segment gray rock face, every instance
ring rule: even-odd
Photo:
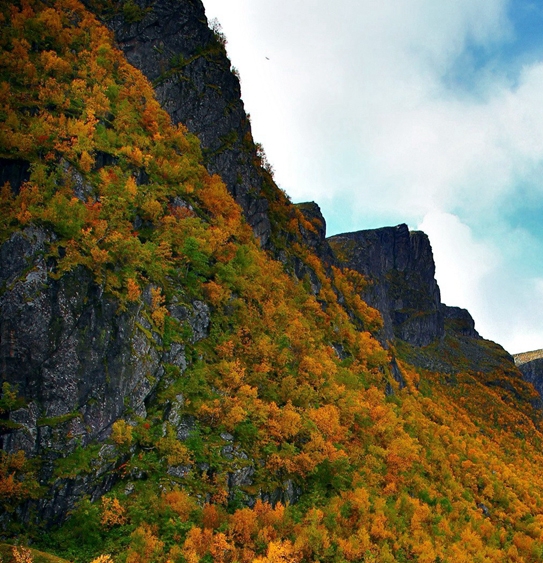
[[[447,330],[459,335],[475,338],[480,338],[479,334],[475,329],[475,323],[469,312],[465,309],[457,307],[453,307],[442,304],[440,308],[442,313]]]
[[[109,434],[114,421],[130,413],[146,417],[146,402],[164,375],[163,362],[173,363],[183,371],[186,366],[184,347],[178,343],[167,350],[161,350],[160,337],[153,332],[143,313],[143,302],[121,313],[117,301],[104,295],[88,271],[80,267],[56,280],[49,277],[53,266],[43,257],[53,236],[38,228],[29,228],[16,234],[0,247],[0,369],[3,381],[7,381],[25,401],[26,405],[10,413],[10,420],[15,424],[0,437],[2,447],[7,453],[22,450],[30,457],[39,456],[44,461],[41,478],[44,483],[51,477],[54,461],[94,441],[103,441]],[[41,515],[45,520],[52,514],[61,514],[71,507],[79,495],[88,490],[88,482],[78,480],[63,488],[61,505],[56,493],[41,508]],[[210,313],[204,303],[196,302],[193,308],[186,306],[171,314],[182,314],[193,330],[193,340],[206,336]],[[93,485],[103,492],[103,485]],[[94,478],[100,473],[97,468]]]
[[[259,170],[257,149],[253,141],[250,126],[241,97],[239,80],[232,70],[221,40],[208,26],[203,5],[200,0],[139,0],[137,3],[145,14],[141,21],[129,23],[121,14],[104,22],[114,32],[117,43],[124,52],[129,62],[141,71],[154,84],[157,98],[174,123],[182,123],[200,139],[207,168],[210,172],[219,174],[236,200],[242,207],[246,218],[264,247],[269,240],[271,227],[268,215],[268,200],[261,194],[262,178]]]
[[[303,489],[293,481],[289,479],[283,483],[283,486],[277,488],[270,493],[261,493],[260,498],[265,502],[267,502],[273,506],[280,502],[284,505],[291,504],[295,504],[300,498],[303,493]]]
[[[543,400],[543,358],[539,358],[522,363],[517,363],[517,367],[522,373],[525,380],[532,384]]]
[[[407,226],[403,224],[398,226],[338,235],[328,239],[339,265],[351,268],[366,276],[370,283],[362,296],[371,306],[379,310],[384,319],[383,340],[389,340],[396,337],[418,346],[424,346],[444,334],[443,314],[441,310],[440,292],[435,277],[435,267],[431,247],[427,236],[421,232],[410,232]]]
[[[0,274],[3,283],[9,288],[0,299],[1,354],[3,378],[16,387],[37,414],[38,419],[53,419],[73,414],[85,423],[78,438],[85,444],[90,440],[103,438],[110,426],[125,410],[124,399],[128,399],[129,407],[138,412],[145,412],[144,400],[152,388],[147,377],[157,375],[159,360],[158,354],[135,324],[144,321],[137,309],[128,313],[117,314],[118,304],[101,294],[100,288],[94,284],[89,273],[81,268],[56,281],[48,278],[50,269],[40,254],[45,251],[46,235],[40,230],[28,230],[23,233],[15,233],[1,249],[3,255],[25,256],[29,259],[25,269],[22,262]],[[28,454],[40,454],[52,445],[43,442],[46,424],[38,425],[35,442]],[[4,448],[10,451],[18,440],[17,432],[4,438]]]
[[[384,320],[383,333],[381,337],[384,342],[396,337],[418,347],[426,346],[436,339],[441,339],[446,332],[480,339],[469,311],[455,307],[449,307],[441,303],[440,292],[435,276],[435,265],[429,239],[425,233],[416,231],[410,232],[406,224],[395,226],[338,235],[327,239],[335,254],[335,259],[340,266],[351,268],[366,276],[369,283],[362,296],[371,306],[379,310]]]

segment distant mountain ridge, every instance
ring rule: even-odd
[[[513,356],[515,363],[519,367],[529,362],[543,358],[543,349],[536,350],[522,353],[513,354]]]
[[[523,375],[524,379],[532,384],[543,400],[543,349],[536,350],[513,355],[515,363]]]

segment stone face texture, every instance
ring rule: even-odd
[[[0,369],[3,381],[7,381],[25,399],[26,405],[10,413],[10,421],[19,425],[0,436],[3,451],[10,453],[22,450],[29,456],[39,456],[44,461],[41,477],[44,482],[51,477],[55,460],[95,441],[103,441],[110,433],[113,422],[130,412],[138,416],[146,416],[146,404],[164,374],[163,362],[177,365],[182,372],[187,365],[183,346],[179,344],[161,352],[161,338],[153,332],[143,313],[143,302],[120,313],[118,301],[104,295],[100,287],[94,283],[91,273],[80,267],[56,280],[50,277],[52,266],[44,257],[52,236],[38,227],[15,233],[0,248]],[[66,512],[80,495],[92,492],[84,477],[78,477],[75,482],[63,486],[60,498],[55,492],[49,500],[40,501],[40,517],[45,519]],[[196,302],[191,306],[178,307],[173,316],[182,314],[192,330],[193,340],[201,339],[207,334],[209,311],[204,303]],[[108,483],[94,484],[98,496],[107,490]],[[97,467],[94,479],[99,477],[101,467]]]
[[[9,270],[9,280],[5,276],[5,270],[0,274],[3,283],[11,288],[0,297],[0,312],[2,370],[4,379],[16,386],[28,402],[37,405],[39,418],[54,418],[75,413],[81,416],[85,424],[82,436],[84,443],[107,434],[110,426],[125,410],[125,398],[136,412],[144,410],[143,401],[150,391],[148,376],[157,374],[160,358],[145,336],[135,325],[142,322],[137,309],[129,313],[117,314],[118,304],[103,295],[86,270],[80,268],[58,280],[49,279],[50,269],[41,256],[45,249],[46,234],[36,229],[14,234],[1,248],[2,255],[26,257]],[[30,453],[41,454],[43,447],[40,430]],[[12,437],[3,446],[9,451]]]
[[[141,21],[129,23],[120,15],[104,22],[114,32],[116,41],[131,64],[140,70],[154,85],[158,101],[169,114],[175,124],[181,123],[200,139],[206,165],[210,173],[220,175],[231,193],[243,209],[246,218],[263,247],[268,244],[271,229],[268,214],[268,201],[262,194],[262,179],[259,169],[256,146],[253,141],[250,126],[241,97],[239,80],[233,72],[222,43],[208,27],[203,5],[199,0],[174,1],[170,0],[143,0],[137,3],[147,12]]]
[[[416,231],[410,232],[406,224],[395,226],[338,235],[327,239],[334,251],[337,262],[342,266],[352,268],[367,277],[369,283],[362,296],[371,306],[379,310],[384,320],[382,339],[386,341],[396,337],[416,346],[426,346],[436,339],[442,338],[445,333],[445,319],[454,319],[461,334],[477,337],[472,318],[467,311],[457,308],[449,308],[441,303],[440,292],[435,277],[435,267],[431,246],[427,235]]]
[[[475,338],[480,338],[479,334],[475,329],[475,323],[469,312],[465,309],[445,305],[441,305],[441,310],[445,323],[450,325],[450,329],[459,335]]]
[[[427,236],[420,232],[410,232],[406,225],[343,234],[331,237],[329,241],[336,254],[336,258],[341,265],[351,268],[366,276],[370,282],[363,296],[367,303],[380,311],[384,319],[383,339],[388,340],[397,337],[417,346],[424,346],[443,335],[443,319],[440,309],[440,293],[435,277],[435,267],[431,248]]]
[[[532,384],[543,400],[543,358],[539,358],[518,365],[519,370],[521,371],[525,380]]]

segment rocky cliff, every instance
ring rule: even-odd
[[[55,262],[45,259],[53,235],[44,229],[29,228],[15,234],[0,247],[0,288],[0,349],[2,380],[24,398],[24,404],[9,413],[9,423],[0,437],[3,451],[7,453],[24,452],[27,457],[41,459],[40,481],[48,484],[54,477],[56,462],[94,443],[102,443],[111,433],[112,424],[128,412],[135,417],[147,417],[146,406],[164,377],[164,365],[174,366],[183,372],[187,364],[184,345],[176,342],[164,351],[162,337],[153,329],[144,310],[151,302],[149,290],[140,304],[119,313],[119,301],[104,293],[87,270],[80,267],[57,280],[50,278]],[[53,521],[66,514],[85,493],[96,499],[110,488],[115,479],[114,469],[121,461],[105,446],[99,450],[93,467],[55,481],[48,496],[40,500],[36,509],[44,521]],[[192,343],[206,336],[210,313],[204,303],[195,300],[192,306],[170,306],[170,315],[190,326]]]
[[[228,203],[215,194],[204,212],[201,201],[191,200],[192,183],[183,200],[176,194],[164,194],[164,170],[147,166],[140,157],[128,158],[116,136],[142,126],[125,112],[136,99],[136,120],[146,113],[148,119],[138,131],[154,134],[159,130],[150,92],[134,86],[122,111],[117,104],[120,82],[111,81],[99,94],[111,98],[108,110],[99,111],[98,132],[87,149],[90,165],[79,162],[79,155],[49,152],[54,190],[63,185],[73,211],[36,220],[26,228],[10,215],[11,209],[3,208],[2,226],[9,235],[1,244],[0,347],[4,399],[0,407],[2,448],[8,457],[24,453],[27,459],[40,460],[35,482],[47,492],[36,501],[17,506],[18,518],[50,523],[63,518],[85,494],[94,500],[108,491],[118,478],[117,468],[126,462],[129,452],[121,452],[108,441],[115,421],[129,419],[131,424],[148,419],[148,408],[156,399],[157,390],[172,383],[171,371],[179,378],[195,357],[185,350],[209,334],[210,306],[200,299],[189,298],[199,277],[191,269],[206,271],[205,258],[193,236],[182,249],[184,278],[163,307],[156,304],[148,271],[137,284],[134,270],[123,283],[116,275],[139,254],[132,249],[115,263],[109,241],[102,255],[109,273],[96,274],[101,267],[92,251],[85,263],[59,269],[59,261],[68,258],[65,222],[94,209],[94,220],[70,230],[72,234],[103,232],[92,244],[101,245],[111,236],[118,242],[128,235],[139,245],[148,243],[159,230],[156,218],[166,210],[180,220],[226,212]],[[269,197],[285,220],[301,216],[274,184],[253,141],[240,96],[239,80],[230,68],[221,36],[208,28],[201,2],[155,1],[130,4],[132,10],[104,7],[98,2],[86,3],[107,23],[130,62],[141,69],[154,84],[157,98],[175,124],[182,123],[199,136],[207,170],[221,175],[262,247],[270,244]],[[15,141],[0,154],[0,175],[6,198],[24,198],[37,180],[30,170],[42,159],[45,148],[19,149]],[[201,172],[189,171],[199,151],[186,148],[190,143],[175,147],[176,158],[185,158],[172,173],[172,183],[202,181]],[[162,406],[177,438],[186,439],[195,422],[175,412],[183,398],[181,394]],[[299,487],[288,480],[260,493],[263,499],[295,498]],[[252,466],[229,472],[228,481],[231,491],[252,483]],[[167,337],[151,318],[157,307],[168,316],[168,323],[182,327],[181,334]],[[71,48],[71,56],[82,48],[81,37],[72,45],[60,43],[65,39],[45,34],[44,41],[62,55]],[[103,185],[106,179],[133,178],[132,192],[105,193]],[[124,218],[114,227],[109,211],[99,215],[103,204],[118,205]],[[41,98],[31,118],[41,124],[52,105]],[[284,263],[294,265],[300,277],[314,271],[287,252]],[[60,119],[78,119],[87,100],[78,99],[78,110],[68,111]],[[309,232],[301,226],[286,238],[301,243]],[[119,297],[130,286],[141,297],[134,300]],[[98,63],[119,69],[119,60],[106,48],[112,59]],[[188,471],[170,464],[172,479]],[[147,199],[136,204],[133,197],[138,189]],[[107,275],[114,275],[114,292],[106,281]],[[80,22],[86,17],[78,10],[72,21]],[[62,74],[61,87],[69,88],[70,80]],[[239,454],[227,456],[237,468]],[[109,131],[109,141],[96,139]],[[15,105],[9,111],[27,111]],[[275,223],[276,232],[285,225]]]
[[[423,232],[409,231],[406,224],[396,226],[337,235],[329,238],[328,242],[334,252],[336,262],[343,267],[348,267],[364,275],[369,282],[361,296],[373,307],[379,310],[384,320],[384,327],[382,337],[384,341],[398,338],[415,346],[422,347],[445,336],[445,320],[451,321],[449,327],[460,334],[477,338],[473,320],[467,311],[454,307],[448,307],[441,302],[440,293],[435,277],[435,266],[432,251],[428,237]]]
[[[468,310],[442,303],[435,275],[435,265],[429,240],[425,232],[409,231],[407,225],[366,230],[326,237],[326,220],[316,202],[306,202],[295,205],[310,224],[300,225],[298,234],[302,243],[318,256],[325,269],[331,274],[331,268],[351,269],[363,275],[365,281],[358,294],[366,303],[379,312],[383,320],[382,328],[374,334],[386,348],[389,344],[401,349],[401,354],[413,364],[425,368],[449,373],[464,369],[489,372],[501,367],[513,373],[515,369],[513,359],[499,344],[482,339],[475,328],[475,323]],[[309,278],[312,290],[317,295],[322,286],[314,271],[302,260],[294,258],[292,273],[299,279]],[[394,360],[389,366],[398,381],[403,382]],[[344,301],[343,305],[351,316],[356,317]]]
[[[403,225],[326,238],[326,223],[316,203],[292,205],[272,180],[255,145],[220,34],[209,30],[200,0],[86,2],[114,34],[114,39],[77,1],[0,4],[5,29],[0,37],[4,66],[0,68],[2,105],[0,172],[0,347],[1,525],[14,538],[24,529],[34,540],[73,559],[89,561],[107,549],[126,561],[268,561],[410,560],[445,561],[449,552],[473,554],[488,542],[495,561],[522,552],[530,562],[543,528],[537,528],[542,487],[534,487],[541,465],[539,420],[532,386],[523,382],[505,350],[480,338],[468,312],[441,304],[429,239]],[[172,127],[169,116],[199,136],[203,152],[183,127]],[[70,516],[59,530],[41,529]],[[159,102],[148,82],[126,59],[153,81]],[[227,187],[205,171],[222,174]],[[439,543],[431,535],[442,522]]]
[[[434,276],[435,270],[431,247],[425,234],[420,232],[410,232],[406,224],[397,226],[337,235],[329,239],[337,260],[342,266],[351,268],[367,277],[369,284],[362,297],[381,312],[384,322],[384,339],[389,340],[396,337],[418,346],[425,346],[435,339],[443,337],[444,331],[439,288]]]
[[[263,193],[262,157],[252,138],[250,123],[244,110],[238,76],[233,72],[225,51],[225,39],[220,33],[209,28],[203,5],[200,0],[181,2],[173,0],[139,0],[133,4],[132,17],[127,17],[126,9],[117,13],[101,8],[100,3],[89,0],[86,5],[100,14],[108,27],[114,32],[117,45],[122,49],[130,63],[140,70],[153,83],[157,98],[175,124],[182,123],[200,139],[206,165],[211,174],[219,174],[236,200],[242,207],[247,220],[264,247],[270,241],[271,227],[268,212],[269,204]]]
[[[543,400],[543,350],[536,350],[528,352],[516,354],[514,356],[515,363],[524,376],[525,380],[531,383]]]

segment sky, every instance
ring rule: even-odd
[[[543,107],[543,3],[530,0],[288,0],[203,0],[209,20],[217,18],[227,39],[227,53],[241,77],[242,98],[251,118],[254,139],[263,145],[279,186],[296,202],[317,201],[326,219],[328,235],[406,223],[413,230],[422,230],[429,236],[436,264],[436,276],[444,303],[469,309],[480,334],[514,353],[543,348]]]

